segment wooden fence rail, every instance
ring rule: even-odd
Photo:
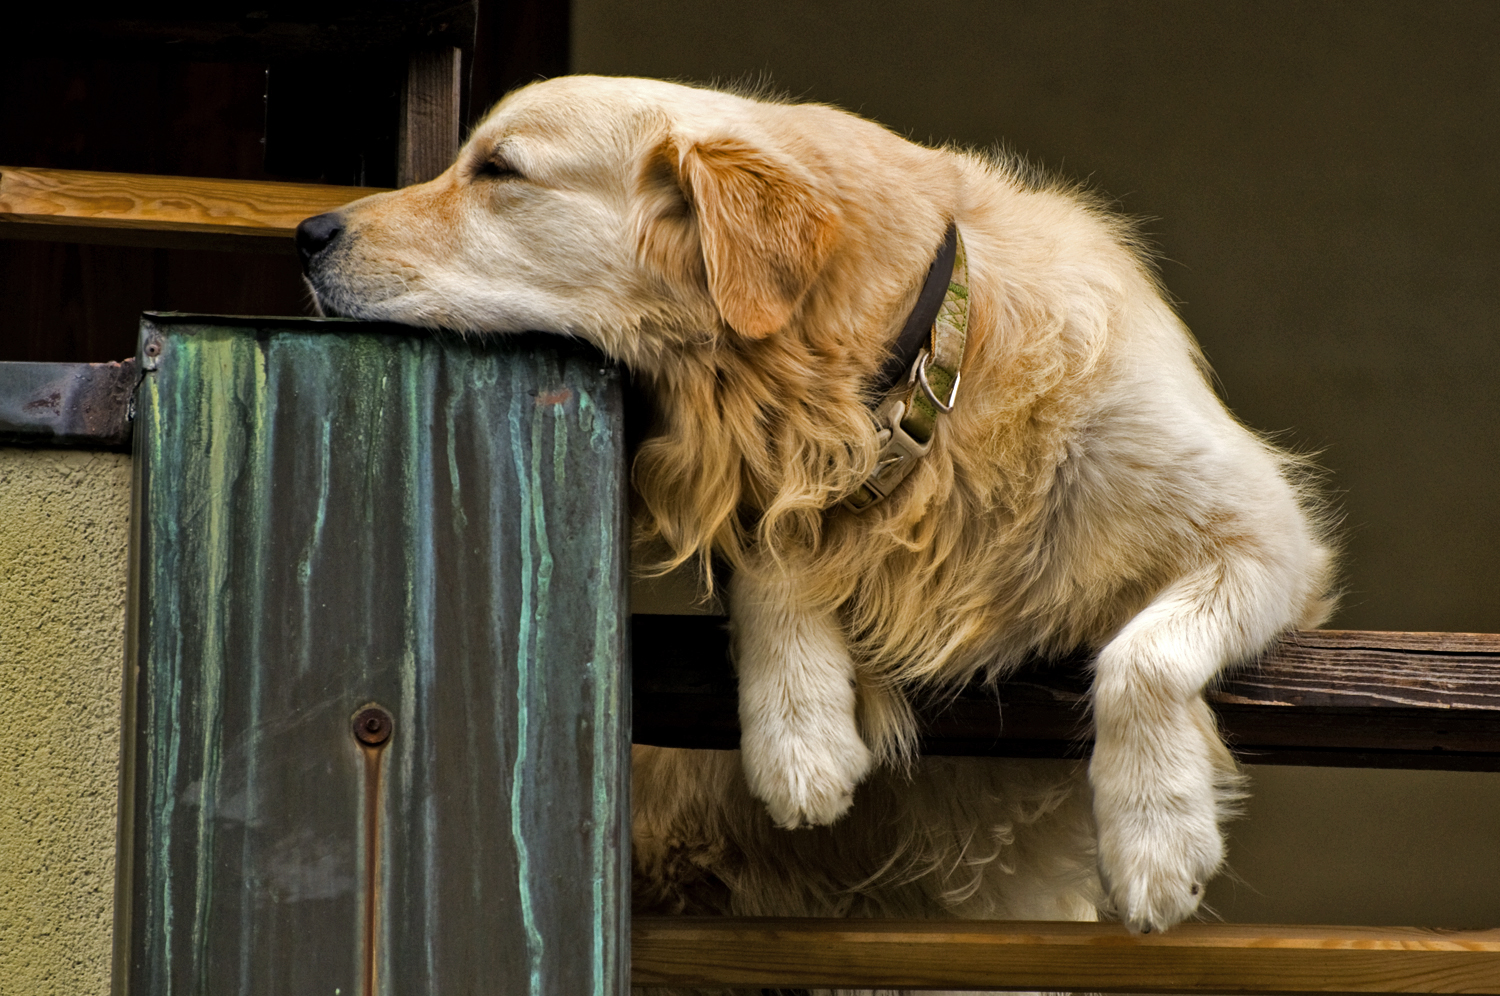
[[[879,988],[1189,993],[1500,993],[1500,930],[1456,931],[1386,927],[1327,927],[1182,924],[1159,936],[1133,936],[1118,924],[637,917],[633,926],[632,982],[636,985],[778,988]],[[1261,660],[1236,670],[1207,694],[1241,760],[1263,763],[1500,770],[1500,635],[1339,631],[1291,633]],[[925,752],[954,755],[1080,756],[1089,750],[1088,661],[1077,659],[1031,665],[997,687],[971,687],[920,708]],[[738,738],[732,671],[725,661],[724,619],[716,617],[635,616],[635,741],[670,746],[732,747]]]
[[[1305,631],[1290,634],[1260,661],[1237,669],[1207,693],[1228,740],[1243,761],[1254,763],[1500,771],[1500,634]],[[1063,757],[1086,755],[1091,737],[1088,709],[1088,661],[1078,658],[1026,667],[999,686],[976,686],[925,703],[918,709],[926,754]],[[726,659],[727,636],[720,616],[634,616],[635,742],[662,746],[732,748],[739,742],[734,674]]]
[[[1184,923],[1162,934],[1132,937],[1122,925],[1085,923],[636,917],[632,928],[633,985],[774,987],[858,987],[960,990],[1015,990],[1231,994],[1358,993],[1500,993],[1500,930],[1456,931],[1366,927],[1297,927]]]
[[[295,226],[304,218],[336,208],[379,190],[373,188],[42,169],[0,167],[0,238],[22,238],[154,247],[293,253]]]

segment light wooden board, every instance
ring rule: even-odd
[[[307,217],[331,210],[380,190],[372,188],[22,168],[0,167],[0,238],[24,238],[172,248],[194,248],[239,251],[295,252],[293,238],[297,224]]]
[[[865,987],[962,990],[1018,990],[1189,993],[1500,993],[1500,930],[1448,931],[1405,928],[1317,927],[1185,924],[1158,935],[1132,936],[1121,925],[1081,923],[638,917],[633,922],[633,985],[780,987]]]

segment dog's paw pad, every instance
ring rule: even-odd
[[[852,741],[841,745],[839,750],[754,752],[747,749],[745,754],[746,772],[752,792],[766,804],[767,812],[777,826],[787,829],[805,828],[833,824],[852,807],[854,789],[870,770],[874,757],[857,735]]]
[[[852,807],[853,797],[851,792],[831,799],[824,798],[804,799],[790,805],[767,803],[767,812],[778,827],[789,830],[810,829],[834,823]]]
[[[1205,891],[1204,882],[1216,872],[1223,859],[1223,844],[1215,826],[1165,825],[1158,819],[1149,831],[1142,832],[1139,823],[1131,834],[1112,833],[1101,825],[1101,871],[1115,912],[1132,930],[1143,933],[1165,929],[1193,915],[1202,900]]]

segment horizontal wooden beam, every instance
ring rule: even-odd
[[[1309,631],[1290,634],[1260,661],[1237,670],[1207,693],[1228,740],[1243,761],[1254,763],[1479,770],[1500,770],[1500,635]],[[1091,737],[1086,656],[1063,661],[1032,663],[997,686],[973,686],[919,705],[924,753],[949,755],[1067,757],[1087,754]],[[681,747],[732,748],[738,743],[736,692],[723,618],[701,616],[635,616],[634,621],[635,740],[639,743]]]
[[[0,167],[0,238],[38,239],[154,247],[285,253],[294,252],[293,234],[299,221],[379,191],[375,188],[22,168]]]
[[[1462,931],[1367,927],[1308,927],[1184,924],[1160,934],[1133,937],[1122,925],[1085,923],[637,917],[632,926],[632,981],[633,985],[981,990],[1016,990],[1230,994],[1359,993],[1500,993],[1500,930]]]

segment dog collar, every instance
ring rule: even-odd
[[[874,472],[842,503],[859,513],[888,496],[914,469],[919,458],[929,452],[940,416],[950,412],[957,398],[969,319],[967,259],[956,225],[950,223],[943,245],[930,269],[917,303],[881,372],[878,388],[887,394],[873,413],[880,447]]]

